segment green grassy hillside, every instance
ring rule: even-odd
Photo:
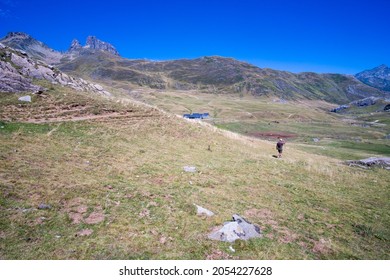
[[[259,97],[277,97],[292,100],[300,100],[304,99],[319,100],[342,104],[354,100],[372,96],[379,96],[384,97],[387,93],[364,84],[352,76],[338,74],[294,73],[257,67],[248,63],[229,58],[216,56],[193,59],[185,59],[165,61],[131,60],[122,58],[103,52],[84,50],[82,55],[72,60],[63,61],[58,67],[63,71],[75,75],[80,75],[87,79],[95,79],[119,88],[125,83],[129,89],[135,86],[166,90],[195,90],[206,93],[233,94],[240,96],[248,94]]]
[[[127,101],[121,103],[91,96],[82,96],[65,88],[54,86],[41,97],[34,97],[32,104],[19,104],[16,96],[0,95],[0,113],[2,121],[0,125],[0,259],[389,259],[390,218],[389,197],[389,172],[383,169],[364,170],[346,166],[340,160],[301,150],[300,144],[291,142],[286,145],[284,159],[274,159],[274,142],[241,136],[204,123],[187,121],[174,115]],[[229,249],[230,244],[206,239],[212,229],[231,219],[236,212],[260,227],[264,238],[232,243],[235,253]],[[226,116],[221,102],[236,104],[237,113],[243,105],[239,100],[221,100],[217,98],[206,106],[199,100],[199,106],[190,106],[195,110],[214,108],[220,117]],[[217,214],[210,218],[196,216],[194,203],[213,211]],[[250,113],[261,120],[263,111],[251,100],[247,100]],[[314,109],[326,121],[336,121],[336,117]],[[268,102],[265,106],[275,120],[280,120],[274,109]],[[295,114],[296,110],[292,104],[285,104],[285,114]],[[183,166],[195,166],[197,171],[193,173],[184,172]],[[300,118],[311,118],[313,111],[299,114]],[[76,108],[71,106],[76,99],[83,106]],[[48,209],[38,209],[40,204],[50,205]],[[58,108],[59,114],[53,114],[52,108]],[[176,95],[168,95],[175,100],[181,100]]]

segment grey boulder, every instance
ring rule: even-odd
[[[209,234],[208,238],[213,240],[217,240],[227,242],[233,242],[238,239],[247,240],[253,238],[260,238],[262,235],[259,227],[252,224],[247,221],[239,215],[235,214],[230,222],[226,222],[222,227],[216,230]]]

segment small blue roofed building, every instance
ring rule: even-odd
[[[193,119],[202,119],[207,118],[209,117],[209,113],[193,113],[191,114],[184,114],[183,116],[184,118]]]

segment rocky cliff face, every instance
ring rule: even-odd
[[[390,91],[390,68],[385,65],[381,65],[377,67],[370,70],[366,70],[355,75],[355,77],[361,81],[362,82],[373,87],[383,90],[388,91]]]
[[[98,39],[94,36],[88,36],[86,42],[85,48],[96,50],[100,50],[108,52],[114,55],[120,56],[118,52],[113,45],[110,44],[102,41]]]
[[[116,56],[119,56],[119,54],[117,50],[116,50],[114,46],[106,42],[104,42],[100,40],[94,36],[88,36],[86,42],[85,46],[82,46],[77,39],[74,39],[71,44],[66,54],[66,55],[70,55],[74,57],[75,54],[82,55],[84,54],[86,50],[98,50],[106,52]]]
[[[33,83],[33,79],[46,80],[54,84],[58,84],[72,88],[78,91],[86,91],[96,93],[103,95],[111,95],[107,92],[99,85],[90,83],[82,79],[72,77],[41,61],[37,61],[29,57],[26,53],[7,47],[0,43],[0,92],[7,92],[11,93],[20,92],[39,91],[44,89],[36,85]]]

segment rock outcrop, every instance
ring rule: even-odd
[[[365,107],[375,105],[381,98],[371,96],[366,98],[353,101],[348,104],[340,105],[340,106],[330,110],[332,112],[337,112],[335,113],[342,111],[351,107]]]
[[[54,67],[47,64],[41,61],[36,61],[29,57],[26,53],[18,51],[0,44],[0,91],[14,93],[16,92],[37,91],[43,90],[43,88],[34,84],[33,79],[46,80],[52,83],[70,87],[78,91],[87,91],[104,95],[110,95],[110,93],[104,90],[102,86],[96,84],[92,84],[82,79],[73,77],[62,72]]]
[[[353,160],[347,161],[347,164],[350,166],[356,166],[364,168],[375,167],[379,167],[383,168],[387,170],[390,170],[390,157],[370,157],[370,158],[358,160]]]

